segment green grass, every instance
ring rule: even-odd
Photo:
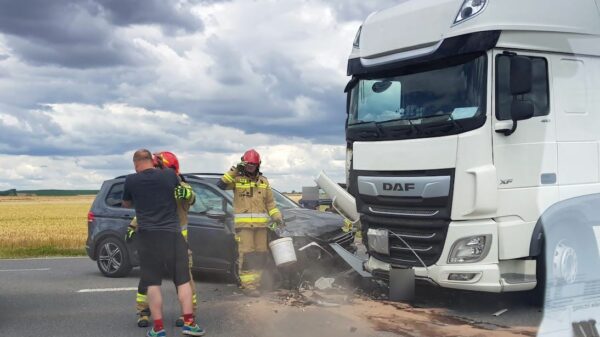
[[[78,248],[60,248],[49,246],[45,246],[41,247],[10,248],[6,249],[4,248],[0,248],[0,259],[17,258],[47,257],[62,256],[85,256],[86,252],[84,248],[76,249]]]

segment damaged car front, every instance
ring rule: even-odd
[[[338,266],[345,266],[344,262],[329,244],[336,243],[351,253],[356,250],[355,243],[355,232],[348,227],[343,217],[335,213],[318,211],[301,207],[278,191],[273,188],[273,196],[278,207],[282,213],[285,223],[285,229],[277,232],[276,237],[292,237],[298,260],[295,269],[304,270],[310,267],[321,266],[328,268]],[[228,196],[232,199],[232,191],[227,191]]]

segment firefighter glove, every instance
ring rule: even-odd
[[[179,185],[175,188],[175,198],[181,200],[190,200],[192,196],[192,190],[190,187],[186,187]]]
[[[127,229],[126,235],[125,239],[127,243],[131,243],[133,240],[136,234],[136,228],[130,225],[129,225]]]

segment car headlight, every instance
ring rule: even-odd
[[[457,24],[462,22],[473,17],[482,12],[485,8],[487,4],[488,0],[465,0],[458,13],[453,24]]]
[[[479,235],[477,236],[473,236],[460,239],[453,244],[448,260],[448,263],[474,263],[483,260],[488,254],[491,244],[492,235]]]

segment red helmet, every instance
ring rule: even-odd
[[[167,151],[163,151],[158,153],[154,155],[155,166],[160,167],[167,167],[173,169],[178,175],[179,173],[179,162],[176,156],[171,152]]]
[[[251,150],[246,151],[242,157],[241,160],[247,163],[252,164],[259,166],[261,162],[259,153],[253,149],[249,149]]]

